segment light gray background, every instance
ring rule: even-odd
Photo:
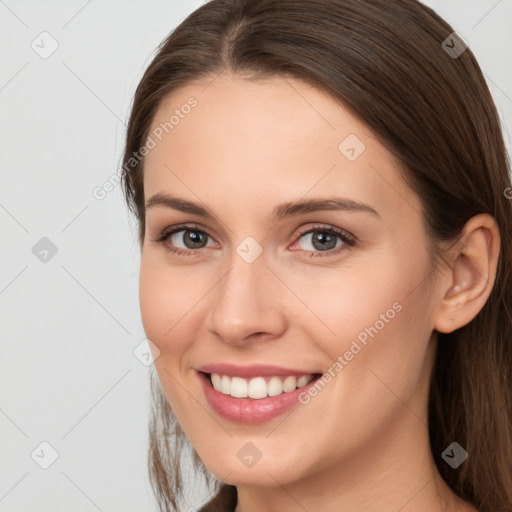
[[[157,45],[184,17],[203,3],[199,0],[135,1],[46,1],[0,0],[0,209],[1,235],[0,306],[1,320],[0,369],[0,512],[156,511],[146,472],[149,369],[134,356],[133,351],[145,338],[138,309],[138,250],[134,223],[130,221],[118,186],[99,201],[92,192],[115,174],[121,157],[126,119],[134,90]],[[448,20],[472,47],[486,76],[503,121],[509,152],[512,143],[508,128],[512,125],[512,0],[433,0],[426,2]],[[39,260],[31,250],[42,237],[48,237],[59,251],[45,263]],[[46,30],[60,46],[48,59],[42,59],[31,47],[32,40],[48,49],[52,41],[37,39]],[[51,450],[40,443],[46,441],[58,452],[58,459],[47,469],[42,469],[31,457],[42,463],[50,461]],[[191,490],[190,506],[198,506],[207,497],[201,489]]]

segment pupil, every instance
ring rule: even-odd
[[[316,232],[318,236],[313,236],[313,244],[316,250],[325,250],[334,248],[336,245],[336,237],[328,233],[322,232]],[[319,244],[316,243],[319,242]]]
[[[193,248],[202,247],[201,243],[204,243],[204,239],[205,237],[204,233],[202,233],[191,231],[185,231],[183,237],[183,241],[185,245],[189,248]]]

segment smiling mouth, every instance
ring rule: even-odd
[[[296,376],[291,375],[283,376],[261,376],[250,378],[224,375],[216,373],[211,373],[199,372],[204,375],[212,387],[217,391],[223,394],[236,398],[249,398],[257,400],[289,393],[306,386],[313,381],[321,377],[319,373]]]

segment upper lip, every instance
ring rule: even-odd
[[[214,363],[201,366],[197,369],[198,371],[209,374],[214,373],[231,377],[235,376],[247,378],[251,378],[261,376],[284,376],[293,375],[297,376],[310,375],[321,373],[316,371],[299,370],[293,369],[270,365],[256,365],[242,366],[226,363]]]

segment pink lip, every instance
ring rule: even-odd
[[[208,364],[197,368],[197,370],[206,373],[216,373],[222,375],[226,375],[231,377],[236,376],[246,378],[251,378],[261,376],[289,376],[291,375],[298,376],[322,373],[321,371],[312,371],[304,370],[304,371],[289,369],[282,367],[267,365],[253,365],[243,367],[225,363],[219,363],[217,364]]]
[[[299,403],[298,398],[300,394],[306,391],[311,386],[315,384],[319,377],[313,380],[307,385],[292,392],[281,394],[273,397],[269,397],[261,399],[241,398],[235,398],[217,391],[212,387],[208,374],[197,372],[206,398],[211,407],[221,416],[230,421],[249,424],[257,424],[265,422],[275,418],[284,413]],[[299,375],[303,375],[308,373],[293,373]],[[271,369],[275,372],[275,367]],[[262,376],[261,372],[258,375]]]

